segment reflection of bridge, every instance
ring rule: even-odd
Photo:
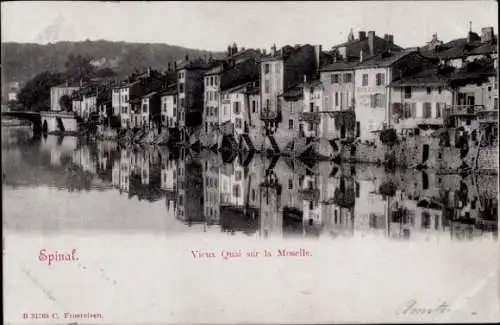
[[[78,125],[75,114],[73,112],[49,111],[39,112],[19,111],[17,112],[2,112],[2,117],[12,117],[32,122],[34,133],[49,132],[59,131],[60,132],[70,131],[70,132],[78,130]]]
[[[29,112],[23,111],[25,112],[2,112],[1,116],[4,117],[14,117],[23,120],[27,120],[31,122],[32,122],[33,126],[34,132],[40,132],[42,131],[42,127],[41,114],[38,112]]]

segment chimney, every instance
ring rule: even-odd
[[[228,57],[231,56],[232,50],[231,45],[228,45],[227,50],[227,55]]]
[[[167,72],[170,72],[171,70],[171,62],[168,62],[167,65]]]
[[[388,35],[388,40],[390,44],[394,44],[394,36],[391,34]]]
[[[363,50],[360,50],[360,62],[363,62]]]
[[[320,61],[321,55],[322,47],[319,43],[317,46],[316,44],[314,48],[315,50],[316,67],[316,69],[318,69],[320,65]]]
[[[147,76],[150,77],[151,77],[151,67],[148,67],[147,70]]]
[[[276,46],[274,43],[271,49],[272,51],[272,56],[276,56]]]
[[[373,31],[369,31],[368,34],[368,40],[369,50],[370,56],[373,56],[375,53],[375,32]]]
[[[173,64],[173,68],[175,72],[177,69],[177,61],[174,60]]]
[[[189,57],[186,53],[185,57],[185,61],[189,61]]]
[[[389,41],[389,35],[388,34],[384,34],[384,39],[385,41]]]
[[[494,36],[494,32],[493,27],[483,27],[481,30],[481,42],[490,42],[492,41]]]
[[[366,35],[365,31],[359,31],[359,40],[364,40],[366,39]]]
[[[265,57],[267,54],[267,50],[265,49],[263,49],[262,52]]]

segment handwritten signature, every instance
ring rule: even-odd
[[[396,312],[397,315],[421,315],[442,314],[449,313],[451,310],[449,305],[445,302],[441,303],[440,305],[431,307],[427,306],[425,307],[419,306],[417,301],[413,299],[406,302],[404,307]]]

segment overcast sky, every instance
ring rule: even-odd
[[[234,41],[244,47],[269,48],[274,42],[279,46],[309,43],[322,44],[325,49],[344,41],[352,27],[355,34],[360,30],[373,30],[382,37],[386,33],[393,34],[395,43],[404,47],[424,45],[436,32],[441,40],[446,41],[466,35],[470,20],[474,31],[479,33],[482,26],[493,26],[498,33],[497,1],[477,0],[473,1],[426,1],[293,2],[140,2],[33,2],[27,1],[1,2],[2,42],[29,42],[44,43],[65,40],[75,41],[103,39],[117,41],[165,43],[180,46],[218,51],[223,50]]]

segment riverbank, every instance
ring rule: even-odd
[[[264,137],[257,143],[255,137],[217,132],[210,134],[205,134],[198,129],[193,129],[182,132],[175,129],[143,129],[115,130],[101,126],[91,137],[97,140],[109,140],[116,141],[124,145],[133,144],[174,146],[187,147],[195,149],[207,149],[217,152],[251,152],[260,153],[272,156],[279,156],[316,161],[329,161],[383,165],[390,168],[427,169],[436,171],[443,174],[472,173],[487,174],[498,174],[498,145],[483,146],[479,143],[473,143],[465,149],[452,142],[444,145],[438,136],[415,136],[403,138],[394,143],[385,144],[378,140],[370,142],[357,140],[309,138],[277,139],[273,136]]]

